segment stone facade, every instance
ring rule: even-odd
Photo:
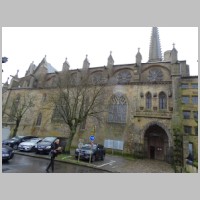
[[[84,128],[80,127],[73,141],[73,146],[77,146],[80,138],[85,142],[89,142],[89,135],[95,134],[95,142],[104,144],[105,140],[123,141],[123,152],[130,154],[142,153],[142,156],[154,159],[170,161],[172,155],[174,126],[184,126],[181,122],[182,113],[180,113],[181,105],[179,100],[184,91],[180,94],[180,83],[184,80],[190,83],[194,79],[186,77],[190,77],[189,68],[185,61],[179,61],[177,57],[177,51],[173,45],[173,50],[169,50],[164,53],[164,59],[162,61],[160,45],[158,38],[158,31],[154,26],[152,33],[157,35],[151,39],[154,40],[156,36],[156,41],[151,41],[152,44],[155,42],[157,45],[152,45],[150,51],[155,53],[150,53],[150,57],[148,63],[141,63],[142,56],[138,49],[136,57],[136,63],[121,65],[114,65],[114,60],[111,54],[108,58],[107,66],[103,66],[92,68],[89,67],[90,64],[86,56],[83,65],[83,69],[70,70],[70,66],[67,60],[63,63],[63,71],[57,72],[46,60],[46,56],[37,67],[32,62],[24,77],[20,78],[17,75],[12,79],[10,84],[6,83],[3,88],[2,104],[3,108],[3,126],[13,128],[13,123],[9,121],[4,112],[9,110],[12,106],[13,101],[18,94],[30,94],[35,97],[34,107],[25,114],[22,119],[18,131],[18,135],[24,135],[31,134],[44,137],[45,136],[53,135],[67,138],[69,133],[69,128],[63,123],[52,122],[52,117],[54,108],[49,106],[47,102],[48,97],[56,90],[57,77],[62,75],[66,70],[75,78],[82,76],[85,73],[89,73],[92,82],[100,81],[108,84],[105,89],[105,103],[107,112],[103,114],[101,122],[88,118]],[[39,114],[41,118],[41,122],[38,126],[37,122]],[[196,106],[193,111],[197,110]]]

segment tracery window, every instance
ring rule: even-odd
[[[148,77],[149,81],[155,82],[153,81],[162,81],[163,77],[163,74],[161,69],[151,69],[150,68]]]
[[[151,109],[152,105],[152,97],[150,92],[149,91],[146,95],[146,109]]]
[[[167,107],[167,98],[165,93],[163,92],[162,91],[159,95],[159,109],[166,109]]]
[[[98,72],[92,75],[92,82],[93,84],[97,84],[102,83],[103,79],[103,77],[102,72]]]
[[[125,83],[129,83],[132,77],[130,72],[128,71],[121,71],[123,72],[119,72],[117,76],[118,83],[120,84]]]
[[[118,94],[113,95],[111,98],[109,109],[108,120],[108,122],[113,123],[126,123],[127,113],[127,103],[125,97],[120,93],[116,93]]]
[[[58,105],[54,108],[54,111],[52,117],[52,122],[63,123],[64,122],[63,117],[64,116],[66,115],[63,113],[63,107]]]

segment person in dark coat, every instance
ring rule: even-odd
[[[49,164],[46,169],[47,174],[49,171],[50,166],[52,170],[53,173],[54,171],[54,160],[56,156],[57,156],[60,151],[61,153],[61,147],[59,145],[60,140],[58,138],[54,143],[53,147],[50,153],[51,159]]]

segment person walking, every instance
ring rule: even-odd
[[[49,164],[46,169],[46,172],[49,173],[49,168],[51,167],[53,173],[54,171],[54,160],[56,156],[57,156],[60,151],[61,153],[61,147],[59,145],[60,140],[59,139],[55,139],[57,140],[55,141],[51,151],[50,152],[51,159]]]

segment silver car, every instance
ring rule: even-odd
[[[35,151],[35,145],[43,139],[41,138],[34,138],[29,140],[28,140],[19,144],[18,149],[18,150],[23,151],[27,151],[32,152],[30,151]]]

